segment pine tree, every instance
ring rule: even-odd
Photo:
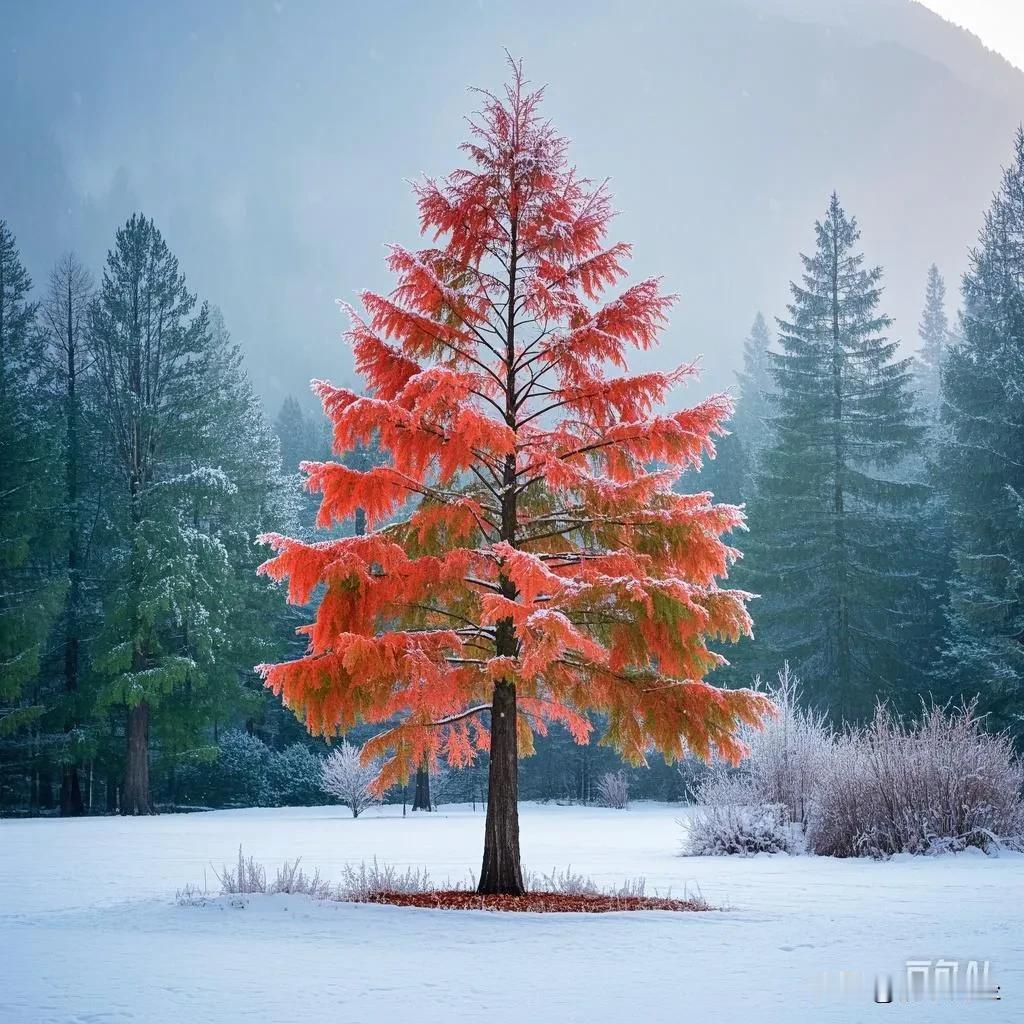
[[[325,432],[326,420],[321,416],[314,417],[306,414],[294,396],[288,395],[282,404],[274,424],[274,430],[280,446],[282,471],[295,496],[295,506],[298,517],[298,533],[307,539],[315,534],[318,503],[316,497],[304,489],[300,490],[302,479],[299,468],[303,462],[321,460],[330,454],[329,439]]]
[[[928,272],[925,302],[918,330],[921,346],[914,365],[921,406],[929,422],[936,422],[939,417],[941,393],[941,370],[950,340],[949,322],[945,306],[946,294],[945,283],[936,265],[932,263]]]
[[[301,462],[317,457],[318,442],[314,437],[313,427],[294,396],[290,395],[284,399],[274,424],[274,429],[280,443],[282,468],[288,473],[298,473],[298,468]]]
[[[923,667],[930,680],[935,679],[945,641],[948,587],[953,567],[951,553],[952,540],[949,525],[949,514],[938,456],[943,447],[948,430],[941,422],[941,378],[951,337],[946,309],[945,283],[936,265],[932,264],[928,271],[924,303],[918,330],[921,346],[913,365],[918,406],[926,434],[923,449],[907,466],[906,478],[916,480],[928,486],[928,495],[922,507],[918,615],[925,640],[922,653]]]
[[[763,315],[758,311],[744,345],[743,356],[743,369],[736,374],[738,387],[736,409],[732,422],[732,426],[744,450],[751,480],[756,477],[761,454],[769,434],[771,380],[769,358],[771,336]],[[749,488],[745,488],[744,493],[750,494]]]
[[[79,815],[85,812],[79,772],[82,743],[80,686],[82,673],[82,652],[89,615],[84,579],[86,554],[90,547],[89,524],[96,517],[88,515],[89,466],[94,466],[96,453],[86,407],[91,367],[85,336],[88,309],[92,298],[93,281],[89,273],[72,253],[62,257],[53,268],[40,312],[47,337],[46,368],[64,427],[62,448],[67,586],[60,639],[63,647],[62,669],[64,698],[61,702],[62,727],[69,741],[62,753],[61,814]]]
[[[121,813],[151,813],[150,760],[152,718],[161,711],[156,727],[163,746],[172,752],[245,696],[241,670],[269,650],[258,641],[259,602],[252,584],[255,535],[276,522],[270,515],[279,467],[279,451],[240,368],[240,354],[207,306],[198,307],[158,229],[146,218],[135,214],[117,234],[90,321],[90,345],[96,361],[110,443],[122,482],[121,499],[113,521],[118,542],[113,552],[105,630],[94,661],[105,682],[101,700],[125,709],[127,734]]]
[[[538,113],[540,92],[526,92],[518,64],[503,99],[487,93],[464,147],[469,166],[416,186],[421,229],[441,244],[414,253],[393,245],[387,262],[399,281],[390,297],[364,292],[365,319],[352,309],[351,343],[368,395],[317,382],[338,456],[376,437],[390,462],[362,471],[331,461],[306,466],[310,482],[323,496],[319,520],[324,527],[363,508],[370,533],[315,544],[268,536],[277,553],[263,568],[274,579],[288,578],[291,602],[320,598],[305,657],[263,668],[268,685],[318,733],[343,732],[357,722],[396,723],[364,745],[364,757],[385,757],[376,791],[405,780],[425,761],[463,765],[490,751],[481,893],[520,893],[523,887],[519,853],[517,760],[549,722],[565,722],[582,743],[590,732],[588,709],[608,715],[604,740],[637,764],[653,749],[674,760],[689,751],[738,757],[737,726],[765,714],[768,702],[755,692],[716,690],[702,678],[722,661],[707,642],[737,638],[750,628],[742,593],[718,587],[735,553],[720,538],[742,520],[738,509],[672,490],[680,471],[698,466],[731,409],[723,395],[671,415],[653,411],[692,368],[628,376],[626,351],[652,347],[671,303],[654,280],[641,281],[603,304],[600,295],[623,276],[629,246],[603,243],[612,210],[605,186],[591,184],[566,163],[566,143]]]
[[[187,680],[195,663],[166,634],[168,621],[181,618],[180,604],[204,555],[217,560],[218,552],[194,550],[187,542],[176,496],[188,448],[195,443],[195,406],[203,392],[200,357],[209,337],[208,310],[195,311],[196,297],[188,292],[176,260],[151,220],[136,214],[118,232],[106,263],[98,299],[91,312],[90,343],[98,371],[110,441],[123,487],[118,509],[121,543],[112,574],[103,649],[96,666],[106,679],[105,699],[124,707],[126,743],[121,813],[144,814],[153,812],[150,788],[150,716],[162,698]],[[197,477],[194,483],[219,487],[219,479]]]
[[[759,493],[751,511],[751,535],[743,579],[763,595],[752,652],[764,678],[787,660],[805,683],[807,693],[843,717],[868,713],[877,693],[895,693],[907,675],[908,643],[913,630],[915,523],[923,488],[898,481],[895,471],[916,451],[922,430],[915,422],[908,361],[896,358],[897,344],[883,336],[891,321],[879,312],[881,269],[863,269],[863,257],[856,249],[859,231],[833,194],[825,219],[816,224],[816,250],[803,258],[803,282],[791,284],[790,320],[780,323],[781,353],[770,355],[773,384],[772,444],[764,453]]]
[[[737,372],[736,412],[728,424],[729,434],[718,441],[716,457],[707,463],[702,472],[701,482],[720,502],[739,503],[752,497],[756,488],[760,456],[768,435],[769,406],[767,397],[770,390],[768,355],[771,339],[763,315],[758,312],[744,344],[742,370]]]
[[[962,337],[948,351],[942,374],[942,414],[947,431],[940,457],[940,478],[951,515],[955,568],[951,583],[946,661],[950,680],[962,693],[982,692],[984,705],[998,724],[1020,733],[1024,704],[1024,341],[1024,280],[1024,133],[1018,130],[1013,158],[987,213],[963,283]]]
[[[59,504],[59,486],[52,474],[53,435],[41,397],[42,336],[38,325],[38,305],[30,300],[31,280],[19,256],[16,241],[6,222],[0,219],[0,733],[8,734],[38,719],[44,710],[35,692],[42,650],[62,598],[62,580],[53,578],[49,563],[59,544],[56,510]]]
[[[208,312],[209,331],[196,367],[204,389],[194,408],[196,428],[181,455],[180,473],[160,487],[173,500],[177,522],[169,513],[163,528],[174,541],[164,573],[175,585],[179,631],[164,631],[164,644],[192,663],[187,678],[164,693],[153,728],[154,746],[161,752],[156,764],[172,794],[176,786],[174,766],[210,729],[243,718],[248,727],[260,716],[267,701],[252,667],[258,661],[284,654],[284,645],[266,635],[265,622],[275,614],[278,603],[272,587],[255,576],[261,553],[255,539],[264,531],[294,524],[287,481],[281,476],[279,443],[263,418],[261,405],[246,376],[240,348],[232,340],[220,311],[212,306]],[[159,515],[173,512],[158,502],[154,507]]]

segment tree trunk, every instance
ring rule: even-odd
[[[491,705],[490,754],[483,860],[478,893],[519,895],[524,892],[520,859],[518,809],[518,748],[516,691],[513,683],[503,679],[495,684]],[[505,420],[512,432],[517,429],[518,403],[516,385],[515,327],[518,248],[518,218],[514,213],[511,219],[505,349]],[[516,547],[518,522],[517,477],[517,455],[510,452],[504,462],[501,497],[500,539]],[[519,643],[512,618],[505,618],[497,624],[495,634],[495,655],[514,657],[519,655]],[[504,573],[499,573],[498,583],[502,597],[515,601],[518,596],[515,586]]]
[[[413,811],[422,810],[429,811],[433,810],[431,799],[429,774],[426,765],[421,765],[416,772],[414,796],[412,807]]]
[[[50,810],[54,805],[52,772],[50,766],[44,759],[38,771],[37,796],[39,810]]]
[[[149,762],[149,705],[145,700],[128,710],[126,736],[127,740],[125,766],[120,811],[122,815],[144,815],[153,813],[150,795]]]
[[[516,692],[514,686],[505,680],[495,684],[491,715],[490,760],[488,783],[488,799],[485,826],[484,853],[478,892],[488,894],[503,894],[518,895],[524,892],[520,859],[518,809],[518,764]]]
[[[63,766],[61,783],[60,804],[60,815],[65,816],[82,816],[85,812],[85,805],[81,788],[78,766],[74,763]]]
[[[76,730],[76,715],[73,703],[77,697],[80,642],[78,635],[77,603],[79,599],[77,583],[77,553],[73,547],[69,553],[69,568],[71,576],[71,595],[68,608],[68,633],[65,650],[65,694],[71,704],[66,713],[64,729],[66,735]],[[65,816],[81,816],[85,810],[79,775],[79,767],[76,760],[70,760],[63,764],[60,797],[60,815]]]
[[[78,372],[74,314],[73,278],[69,269],[67,281],[66,324],[67,344],[66,441],[66,495],[69,511],[67,564],[69,583],[67,605],[66,640],[64,666],[65,692],[69,705],[65,719],[65,733],[70,735],[77,727],[77,710],[75,706],[79,681],[80,641],[81,572],[80,559],[81,537],[78,490],[80,451],[79,445],[77,379]],[[62,816],[79,816],[85,813],[77,760],[70,760],[63,765],[60,798],[60,812]]]
[[[106,811],[111,814],[119,812],[119,797],[118,776],[116,771],[112,770],[108,770],[105,783],[105,799]]]

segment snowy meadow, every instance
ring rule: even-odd
[[[337,881],[344,865],[373,860],[428,870],[435,884],[466,879],[479,867],[483,811],[460,805],[404,818],[398,805],[369,808],[357,820],[343,807],[258,809],[120,819],[0,820],[0,950],[0,1021],[27,1024],[90,1021],[213,1024],[243,1020],[281,1024],[319,1018],[347,1024],[448,1021],[464,1013],[497,1021],[664,1021],[711,1016],[723,1021],[863,1021],[890,1011],[909,1021],[1016,1021],[1024,1015],[1024,855],[978,852],[882,861],[804,856],[681,857],[679,851],[690,808],[641,802],[624,811],[592,807],[525,804],[521,810],[524,866],[536,873],[571,867],[605,886],[642,876],[649,892],[700,893],[716,910],[704,913],[522,914],[440,911],[314,901],[299,896],[214,897],[201,906],[180,906],[174,894],[188,882],[218,890],[214,870],[235,862],[239,845],[269,869],[301,855],[305,867]],[[991,982],[1002,987],[1001,1001],[900,1001],[908,960],[990,963]],[[875,977],[891,975],[897,1007],[891,1011],[873,1003]]]

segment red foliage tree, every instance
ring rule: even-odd
[[[727,397],[715,396],[686,411],[659,415],[654,410],[693,367],[628,376],[626,352],[653,346],[673,299],[653,280],[640,281],[604,303],[600,295],[622,278],[629,245],[604,243],[612,211],[606,186],[583,179],[566,160],[566,142],[537,112],[542,93],[525,90],[519,64],[502,99],[487,92],[463,150],[470,166],[415,186],[422,230],[436,245],[416,252],[392,245],[387,263],[398,279],[391,295],[362,294],[365,315],[349,310],[356,368],[368,384],[369,397],[319,381],[313,385],[332,424],[336,454],[376,439],[390,460],[363,472],[332,462],[305,464],[309,488],[322,494],[318,523],[325,528],[363,508],[369,534],[311,544],[275,535],[265,538],[277,551],[261,571],[289,582],[288,600],[304,604],[321,588],[307,655],[295,661],[260,667],[266,682],[317,733],[334,734],[360,722],[390,723],[365,749],[365,757],[385,756],[379,788],[403,781],[422,764],[464,766],[489,749],[489,788],[480,892],[521,893],[516,763],[551,722],[563,723],[581,744],[592,732],[587,710],[606,716],[605,741],[637,764],[653,749],[674,760],[689,751],[736,760],[744,751],[734,736],[740,723],[756,723],[769,709],[764,698],[748,690],[718,690],[702,680],[723,659],[707,647],[709,639],[734,640],[750,630],[744,593],[718,586],[737,554],[721,537],[743,523],[739,509],[672,489],[682,471],[700,467],[731,408]]]

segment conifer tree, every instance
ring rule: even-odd
[[[1024,133],[1017,131],[1013,159],[988,210],[963,283],[962,338],[949,348],[942,373],[943,418],[946,428],[938,469],[951,516],[955,569],[950,587],[949,626],[946,660],[950,681],[963,693],[982,692],[984,704],[996,723],[1020,733],[1024,702],[1024,340],[1024,144]]]
[[[10,733],[37,719],[44,709],[33,693],[42,650],[61,600],[62,582],[53,578],[49,563],[56,551],[59,496],[58,482],[52,476],[53,438],[40,397],[43,348],[36,303],[30,299],[31,282],[6,221],[0,220],[0,733]]]
[[[63,443],[62,448],[67,585],[61,627],[63,691],[63,729],[69,740],[61,754],[62,770],[60,808],[63,815],[80,815],[85,811],[79,772],[82,742],[80,692],[84,639],[89,613],[84,582],[89,523],[96,518],[89,516],[87,491],[97,455],[87,412],[87,394],[91,386],[91,364],[85,336],[93,285],[91,276],[74,255],[68,252],[54,266],[40,312],[47,339],[45,366],[62,423]]]
[[[756,477],[760,456],[769,436],[771,410],[769,399],[771,384],[769,357],[771,338],[764,316],[757,312],[749,334],[744,343],[743,358],[743,368],[736,375],[738,385],[736,411],[732,421],[732,428],[737,434],[745,452],[751,477]]]
[[[198,304],[153,221],[135,214],[117,234],[90,321],[90,345],[95,358],[109,440],[121,482],[121,499],[114,511],[115,540],[104,630],[94,663],[105,681],[100,700],[125,711],[126,743],[121,812],[131,814],[151,813],[150,757],[153,722],[163,746],[172,752],[245,696],[243,667],[272,652],[259,639],[260,602],[253,584],[256,534],[281,521],[271,516],[280,460],[277,442],[263,424],[258,405],[241,371],[239,355],[216,312]]]
[[[90,340],[102,391],[103,408],[122,488],[117,510],[120,544],[114,559],[102,652],[98,652],[97,667],[106,680],[105,698],[124,707],[126,744],[121,802],[121,813],[146,814],[153,811],[150,789],[150,717],[161,698],[186,681],[195,663],[164,635],[170,621],[181,617],[179,605],[191,586],[189,576],[205,556],[220,562],[218,551],[193,549],[178,510],[176,489],[191,482],[216,488],[221,482],[216,476],[189,478],[186,453],[195,441],[195,407],[203,391],[200,357],[209,337],[208,309],[195,310],[196,298],[188,291],[175,259],[152,221],[136,213],[117,233],[114,247],[109,253],[90,323]]]
[[[341,733],[359,721],[394,724],[363,746],[365,758],[384,757],[377,791],[408,778],[424,761],[467,765],[484,749],[490,754],[481,893],[521,893],[523,886],[519,852],[517,763],[549,721],[566,723],[581,743],[590,733],[589,709],[607,715],[606,741],[636,764],[654,749],[673,760],[688,752],[740,756],[735,730],[767,713],[767,701],[749,690],[716,690],[703,677],[723,660],[707,643],[741,636],[750,627],[743,593],[718,586],[736,553],[720,539],[742,520],[738,509],[672,490],[680,471],[700,466],[731,407],[721,395],[674,414],[654,410],[693,369],[628,375],[627,352],[653,346],[672,300],[648,279],[603,302],[600,296],[623,277],[629,246],[604,242],[612,210],[606,187],[585,180],[567,162],[566,143],[537,112],[542,93],[526,91],[519,65],[515,65],[503,98],[487,93],[463,150],[469,166],[415,186],[422,228],[438,245],[414,252],[392,245],[387,263],[398,281],[390,296],[363,293],[364,316],[351,309],[350,339],[368,395],[317,381],[338,456],[376,437],[389,461],[362,471],[333,460],[306,465],[310,487],[322,494],[319,522],[325,527],[363,508],[370,533],[313,544],[271,535],[276,554],[263,567],[274,579],[288,578],[291,602],[320,599],[303,658],[262,668],[268,685],[318,733]]]
[[[256,538],[267,529],[286,529],[295,525],[292,486],[281,477],[279,443],[264,419],[261,404],[244,372],[241,349],[231,338],[219,308],[209,308],[209,336],[201,358],[201,377],[205,391],[194,411],[200,426],[186,452],[188,471],[168,485],[184,525],[182,551],[202,549],[197,539],[221,557],[211,562],[197,562],[190,579],[184,578],[180,613],[187,623],[177,642],[178,650],[194,663],[186,686],[175,688],[163,704],[157,733],[169,758],[194,746],[197,736],[211,723],[224,723],[236,715],[253,716],[263,703],[263,692],[251,667],[258,661],[284,653],[280,638],[267,636],[264,625],[279,605],[271,585],[255,575],[263,554]]]
[[[914,365],[921,405],[929,423],[935,423],[939,417],[941,393],[941,370],[950,340],[949,322],[945,306],[946,298],[945,283],[936,265],[932,263],[928,272],[925,302],[918,330],[921,346]]]
[[[763,316],[759,311],[743,344],[743,369],[737,372],[736,410],[728,425],[729,433],[718,442],[715,460],[707,462],[702,472],[702,484],[722,502],[739,503],[752,498],[757,485],[757,466],[769,432],[769,410],[767,397],[770,390],[768,355],[771,338]]]
[[[274,424],[274,429],[280,443],[282,468],[287,473],[297,473],[300,462],[311,460],[319,446],[311,424],[294,396],[290,395],[284,399]]]
[[[856,245],[860,233],[833,194],[824,220],[816,224],[816,249],[804,257],[802,282],[793,284],[789,320],[780,323],[781,352],[770,355],[773,384],[772,445],[764,452],[759,491],[751,512],[752,534],[741,578],[762,595],[752,652],[764,678],[787,660],[805,683],[808,695],[829,706],[840,718],[868,713],[877,694],[893,693],[907,674],[907,644],[913,629],[915,523],[923,488],[896,480],[895,469],[916,451],[922,430],[915,422],[908,360],[897,358],[897,344],[883,337],[891,320],[879,312],[881,269],[865,269]]]
[[[928,493],[922,507],[920,557],[920,583],[918,597],[918,616],[925,641],[922,653],[922,665],[936,691],[943,689],[934,683],[944,647],[949,580],[952,574],[951,539],[948,507],[939,459],[948,430],[941,420],[941,378],[947,352],[952,340],[946,308],[946,290],[944,281],[936,265],[932,264],[928,271],[924,303],[918,330],[921,346],[913,365],[918,406],[925,431],[926,442],[921,453],[906,466],[906,477],[928,485]]]

